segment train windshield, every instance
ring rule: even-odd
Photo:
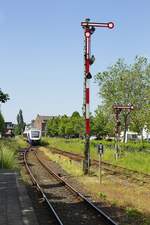
[[[40,132],[38,131],[33,131],[31,132],[32,138],[38,138],[40,134]]]

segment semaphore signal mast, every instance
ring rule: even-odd
[[[85,146],[84,155],[83,168],[84,174],[88,174],[89,173],[90,161],[90,112],[89,108],[90,104],[90,82],[89,82],[92,77],[91,73],[90,72],[90,66],[94,63],[95,59],[94,55],[91,56],[91,36],[94,32],[96,27],[97,28],[106,28],[111,29],[114,27],[114,23],[113,22],[103,23],[90,22],[90,19],[88,18],[83,22],[81,22],[81,25],[84,30],[84,65],[85,69],[84,74],[84,95],[83,108],[83,112],[85,119]]]

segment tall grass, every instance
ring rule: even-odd
[[[150,154],[150,143],[146,141],[138,141],[136,142],[130,141],[126,143],[120,142],[119,145],[120,150],[133,151],[142,151],[149,152]],[[111,141],[101,140],[103,141],[92,140],[91,143],[93,145],[95,145],[100,142],[103,143],[104,146],[113,150],[114,150],[115,146],[115,141]]]
[[[48,151],[47,151],[41,147],[40,149],[53,161],[54,161],[59,164],[60,164],[62,168],[70,174],[74,176],[82,176],[83,174],[82,165],[80,163],[67,159],[69,158],[63,157],[59,157],[61,156],[57,154],[53,154]]]
[[[150,174],[150,155],[149,151],[143,151],[139,150],[138,142],[137,144],[136,142],[134,147],[134,145],[134,143],[128,143],[127,146],[130,146],[130,150],[126,150],[127,148],[122,149],[122,156],[117,161],[115,158],[115,149],[109,146],[114,144],[112,143],[104,144],[108,142],[103,142],[104,146],[104,151],[103,160],[109,162],[113,164],[122,166],[126,168],[149,174]],[[47,146],[59,148],[61,150],[63,150],[71,152],[78,153],[82,155],[84,154],[84,140],[77,139],[73,139],[53,138],[44,138],[43,140],[49,145]],[[98,159],[98,156],[96,146],[100,141],[91,141],[90,152],[91,150],[91,158],[94,159]],[[149,148],[150,144],[146,144],[147,148],[148,150]],[[134,148],[132,150],[132,145]],[[125,143],[124,145],[121,146],[125,146]]]
[[[42,143],[44,143],[50,146],[50,147],[59,148],[66,151],[79,153],[82,154],[83,154],[84,150],[84,141],[79,139],[72,139],[56,138],[51,138],[45,137],[43,138],[42,139]]]
[[[0,139],[0,169],[3,168],[10,169],[14,169],[18,168],[18,162],[17,158],[18,150],[21,148],[25,148],[27,145],[25,141],[22,138],[18,137],[17,138],[5,139]]]
[[[10,169],[17,168],[17,164],[16,153],[14,149],[11,149],[7,146],[1,145],[0,148],[0,168],[5,168]]]

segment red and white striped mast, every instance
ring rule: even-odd
[[[95,59],[96,58],[92,55],[91,57],[91,36],[94,32],[95,31],[95,27],[99,27],[112,29],[114,27],[114,23],[110,22],[106,23],[100,23],[90,22],[90,19],[86,18],[84,22],[81,22],[81,25],[84,30],[85,40],[84,59],[85,70],[84,73],[84,95],[83,112],[85,119],[85,146],[84,155],[83,168],[84,174],[88,174],[89,173],[90,161],[90,108],[89,110],[90,102],[90,82],[89,82],[92,77],[92,76],[90,72],[90,65],[92,65]]]

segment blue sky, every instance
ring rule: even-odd
[[[116,62],[117,58],[124,58],[128,63],[132,63],[136,55],[145,56],[149,59],[150,55],[150,15],[149,11],[150,7],[150,0],[127,0],[123,1],[117,0],[107,0],[103,1],[97,0],[90,1],[80,0],[73,1],[65,0],[23,0],[0,0],[0,88],[5,92],[9,93],[10,99],[6,104],[2,104],[1,108],[6,121],[16,121],[16,116],[20,108],[23,110],[24,120],[27,122],[35,118],[38,113],[44,115],[52,115],[65,114],[69,115],[74,111],[82,112],[83,86],[83,31],[80,25],[81,21],[88,17],[95,22],[104,22],[113,21],[115,24],[115,29],[111,30],[105,29],[97,29],[92,38],[92,53],[97,59],[90,69],[93,75],[100,71],[104,70],[109,66]],[[91,81],[91,110],[93,113],[100,101],[98,94],[98,88],[93,79]]]

